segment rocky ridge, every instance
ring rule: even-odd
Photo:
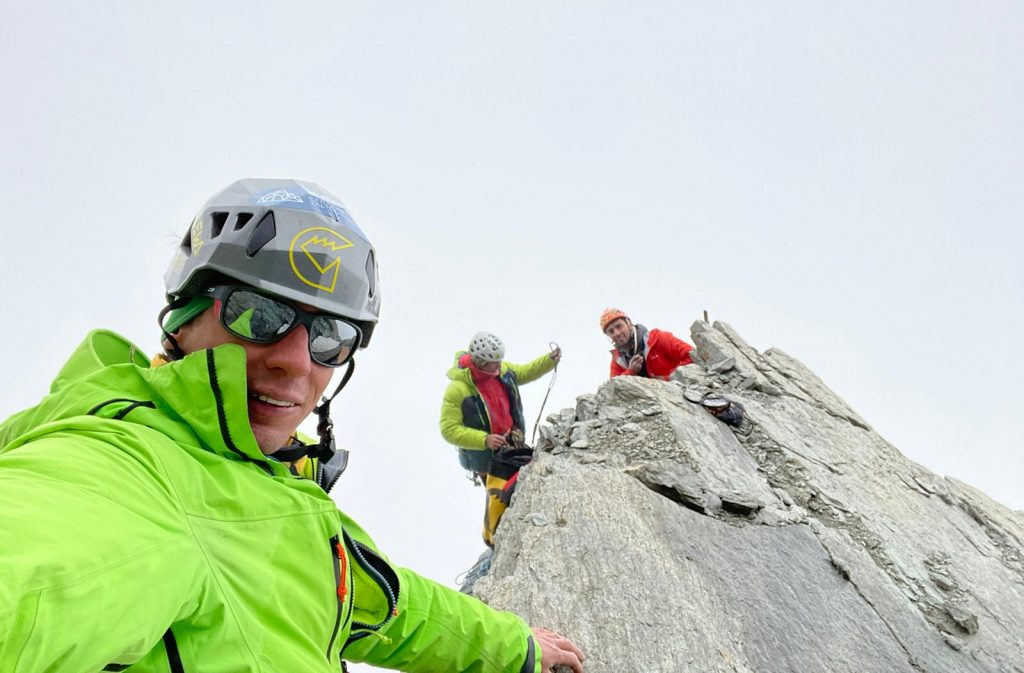
[[[515,497],[498,530],[492,569],[472,590],[480,599],[567,634],[588,653],[587,671],[741,672],[1024,673],[1024,514],[1010,510],[964,483],[934,474],[902,456],[803,364],[779,350],[755,351],[727,324],[698,321],[691,328],[697,363],[677,370],[669,382],[619,376],[578,399],[576,407],[550,415],[541,430],[535,461],[522,472]],[[713,390],[746,407],[745,424],[735,429],[716,420],[686,393]]]

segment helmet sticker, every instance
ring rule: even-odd
[[[302,198],[290,192],[286,189],[277,189],[261,195],[256,198],[255,203],[261,205],[285,203],[286,202],[303,203]]]
[[[256,193],[251,198],[253,205],[280,207],[309,211],[325,216],[354,230],[361,237],[366,240],[365,236],[343,205],[325,195],[317,194],[305,189],[300,193],[294,188],[285,188],[281,187]]]
[[[289,246],[289,259],[293,272],[303,283],[328,292],[334,292],[336,285],[341,262],[337,253],[341,250],[352,247],[353,243],[331,229],[324,227],[312,227],[301,231],[293,238]]]
[[[191,252],[193,256],[198,254],[204,243],[201,237],[203,230],[203,222],[201,217],[197,217],[194,221],[191,230]]]
[[[179,249],[172,260],[171,266],[170,270],[174,273],[180,273],[184,267],[186,259],[184,253]]]

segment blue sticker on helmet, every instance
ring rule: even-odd
[[[256,193],[251,198],[253,204],[266,207],[298,209],[317,213],[330,218],[348,227],[365,240],[365,236],[343,205],[324,195],[314,193],[303,187],[300,192],[293,186],[270,189]]]

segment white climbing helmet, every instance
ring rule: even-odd
[[[472,339],[469,345],[469,351],[472,357],[478,360],[486,362],[500,362],[504,357],[505,351],[505,347],[502,341],[496,336],[488,332],[478,332]]]

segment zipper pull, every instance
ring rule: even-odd
[[[341,542],[340,541],[335,544],[335,549],[340,565],[340,572],[339,581],[337,589],[339,600],[344,601],[347,595],[348,590],[347,583],[347,555]]]

